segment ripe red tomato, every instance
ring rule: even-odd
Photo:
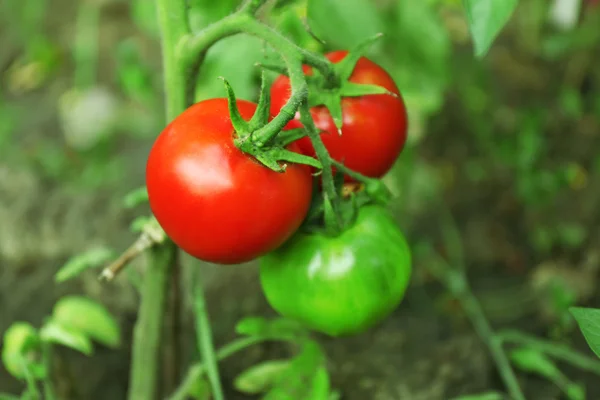
[[[272,171],[238,149],[233,142],[235,134],[230,118],[226,99],[220,98],[200,102],[190,107],[169,124],[159,136],[151,149],[146,170],[146,180],[150,206],[156,218],[169,237],[182,249],[194,257],[211,262],[223,264],[234,264],[249,261],[278,247],[297,230],[307,213],[311,202],[312,180],[309,166],[297,164],[288,164],[286,171],[282,173]],[[238,99],[237,105],[243,118],[249,121],[256,108],[256,104]],[[294,144],[290,149],[298,151]]]
[[[343,97],[342,102],[342,110],[343,120],[342,133],[340,137],[328,109],[322,105],[311,108],[311,113],[317,127],[322,131],[321,137],[332,158],[340,162],[344,162],[346,166],[364,175],[378,179],[390,170],[405,144],[407,132],[407,117],[405,105],[398,89],[390,75],[381,67],[365,57],[361,57],[356,65],[350,78],[350,82],[361,84],[376,84],[399,96],[381,95],[366,95],[358,97]],[[290,85],[289,78],[282,75],[276,79],[271,88],[271,114],[276,115],[290,97]],[[315,155],[310,139],[306,137],[298,141],[303,151],[309,155]],[[340,62],[347,55],[347,51],[334,51],[325,56],[334,63]],[[298,120],[299,114],[286,126],[287,129],[297,128],[302,126]],[[304,71],[308,74],[312,74],[312,68],[304,66]]]

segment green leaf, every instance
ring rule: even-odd
[[[591,308],[571,307],[569,310],[576,320],[588,344],[596,356],[600,357],[600,309]]]
[[[39,338],[36,329],[28,323],[24,322],[15,322],[6,330],[3,336],[2,357],[2,362],[9,373],[16,378],[23,379],[26,374],[27,367],[35,378],[41,378],[44,374],[43,365],[35,361],[35,354],[39,349]]]
[[[580,384],[576,383],[569,383],[564,390],[569,400],[585,400],[586,398],[586,391],[584,386]]]
[[[384,36],[383,40],[389,48],[398,48],[397,43],[403,43],[399,50],[383,55],[378,60],[389,72],[398,86],[407,105],[409,112],[417,114],[424,113],[432,113],[438,110],[443,104],[445,89],[451,75],[450,67],[451,41],[449,33],[434,6],[429,1],[397,1],[391,24],[389,35]],[[412,114],[408,120],[415,120]],[[409,128],[417,125],[409,123]]]
[[[536,373],[552,381],[554,381],[561,376],[561,373],[552,360],[547,357],[542,353],[536,350],[526,347],[521,347],[510,351],[510,360],[519,368],[527,372]]]
[[[153,219],[151,216],[139,216],[134,219],[130,225],[130,230],[134,233],[141,233],[146,227],[149,223],[152,223]]]
[[[298,399],[327,400],[329,394],[328,390],[324,393],[323,388],[328,386],[328,379],[324,380],[322,367],[324,362],[324,356],[318,344],[313,341],[306,341],[299,355],[292,359],[287,369],[285,369],[274,386],[263,398],[263,400],[293,400]],[[313,397],[315,394],[321,397]]]
[[[384,24],[375,4],[372,0],[308,0],[307,9],[307,17],[310,28],[317,37],[327,43],[329,47],[346,48],[351,48],[368,38],[384,31]]]
[[[40,329],[40,336],[43,342],[59,344],[76,350],[88,356],[92,354],[93,350],[92,344],[88,337],[83,333],[74,328],[60,324],[60,323],[51,319]]]
[[[267,391],[289,366],[291,360],[269,360],[250,367],[237,376],[234,381],[234,387],[239,391],[248,394],[258,394]]]
[[[255,100],[258,85],[255,80],[259,70],[255,65],[261,60],[261,41],[257,38],[246,35],[238,35],[223,40],[211,47],[206,56],[199,75],[195,91],[195,97],[196,101],[217,97],[223,97],[223,88],[222,83],[218,78],[222,76],[235,88],[237,98],[249,100]]]
[[[308,331],[299,323],[288,319],[280,318],[269,320],[259,317],[247,317],[238,322],[235,329],[237,334],[251,336],[267,338],[280,339],[295,341],[303,339],[308,335]]]
[[[68,296],[60,299],[56,304],[54,308],[52,317],[54,321],[62,326],[70,327],[84,334],[88,337],[108,347],[115,348],[120,345],[120,329],[118,324],[112,315],[108,312],[104,306],[88,298],[76,296]]]
[[[209,382],[204,377],[200,377],[202,378],[197,379],[189,389],[188,394],[191,397],[195,400],[211,400],[211,387]]]
[[[518,0],[463,0],[463,4],[465,8],[468,22],[475,46],[475,53],[477,57],[482,57],[486,54],[494,40],[504,26],[510,18],[518,3]]]
[[[104,247],[99,247],[87,251],[72,258],[62,267],[59,270],[55,275],[55,281],[61,283],[76,277],[84,271],[98,266],[105,263],[111,259],[114,258],[115,254],[111,249]]]
[[[141,187],[133,190],[127,194],[124,198],[124,206],[127,208],[133,208],[143,203],[148,202],[148,194],[146,186]]]

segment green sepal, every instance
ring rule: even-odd
[[[267,78],[264,69],[261,74],[261,85],[259,99],[257,107],[255,112],[248,124],[249,126],[249,132],[252,132],[264,126],[268,122],[270,114],[270,83]]]
[[[321,169],[322,167],[320,161],[312,157],[300,154],[286,149],[278,148],[274,148],[265,152],[266,156],[274,160],[308,165],[316,168]],[[281,173],[286,169],[284,168],[282,169]]]
[[[232,87],[229,83],[223,76],[219,78],[223,80],[227,94],[228,102],[228,107],[232,124],[235,130],[238,134],[245,135],[252,131],[248,127],[250,127],[248,122],[244,120],[239,111],[236,101],[236,97]]]
[[[343,82],[347,81],[350,77],[357,63],[360,58],[364,53],[372,44],[378,40],[383,37],[383,33],[380,33],[368,38],[361,42],[352,49],[351,49],[343,60],[338,63],[334,65],[334,67],[341,81]]]
[[[309,95],[308,100],[310,108],[311,107],[323,105],[328,109],[340,136],[343,123],[342,102],[341,92],[340,89],[330,91],[318,90],[309,91]]]
[[[286,168],[284,166],[280,165],[278,161],[269,156],[264,153],[260,153],[262,154],[255,155],[255,158],[262,164],[266,167],[276,172],[281,172],[279,173],[285,172]]]
[[[381,180],[377,179],[370,179],[365,186],[365,192],[368,196],[373,202],[378,204],[385,205],[389,204],[392,198],[392,194],[386,185]]]
[[[381,86],[372,84],[359,84],[348,81],[345,81],[342,85],[340,91],[341,97],[356,97],[366,95],[377,95],[379,94],[390,95],[394,97],[399,97],[394,93],[389,91],[385,88]]]
[[[276,144],[285,147],[298,140],[302,138],[307,136],[307,131],[302,128],[289,129],[291,130],[282,131],[276,138]]]

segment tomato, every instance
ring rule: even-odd
[[[405,144],[407,135],[407,115],[405,105],[396,84],[387,72],[377,64],[365,57],[361,57],[357,63],[349,80],[354,83],[378,85],[397,95],[399,97],[383,94],[342,98],[342,108],[343,124],[340,136],[327,108],[323,106],[311,107],[311,113],[317,127],[322,131],[321,138],[333,159],[344,162],[346,166],[364,175],[375,178],[381,177],[390,170]],[[288,77],[282,75],[275,80],[271,88],[271,114],[276,115],[290,97],[290,82]],[[335,51],[325,55],[331,62],[337,63],[344,59],[348,51]],[[309,155],[315,155],[310,139],[306,137],[299,140],[302,150]],[[299,114],[286,126],[287,129],[302,127],[299,121]],[[305,73],[312,74],[311,68],[305,67]]]
[[[272,171],[238,149],[234,144],[235,132],[230,118],[226,99],[220,98],[200,102],[190,107],[169,124],[159,136],[151,149],[146,168],[146,182],[151,210],[166,233],[182,250],[199,259],[220,264],[234,264],[248,261],[278,247],[297,230],[307,213],[311,202],[312,182],[310,167],[298,164],[288,164],[286,171],[282,173]],[[256,104],[238,99],[237,105],[243,118],[249,121],[256,108]],[[293,145],[289,150],[300,151]]]
[[[359,333],[378,323],[393,311],[402,300],[411,274],[411,258],[409,248],[403,235],[387,211],[379,206],[369,205],[361,208],[355,223],[336,237],[328,237],[321,234],[298,233],[277,250],[260,258],[260,278],[263,290],[270,305],[283,316],[301,322],[310,328],[334,336]]]

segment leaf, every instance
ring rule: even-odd
[[[293,341],[305,338],[308,334],[308,331],[298,322],[283,318],[268,320],[261,317],[247,317],[238,322],[235,329],[237,334],[277,339],[283,339]]]
[[[145,229],[148,224],[152,222],[153,219],[152,216],[139,216],[134,219],[130,225],[130,230],[134,233],[140,233]]]
[[[553,381],[560,377],[561,373],[552,360],[547,357],[542,353],[533,349],[525,347],[520,347],[510,352],[510,360],[519,368],[527,372],[536,373],[547,378],[548,379]]]
[[[133,190],[126,195],[123,200],[125,208],[133,208],[143,203],[148,202],[148,193],[145,185],[141,187]]]
[[[352,48],[366,38],[382,32],[385,28],[383,21],[373,1],[369,0],[308,0],[307,7],[307,19],[311,30],[318,38],[326,42],[329,47],[346,48]]]
[[[475,53],[477,57],[482,57],[486,54],[494,40],[504,26],[510,18],[518,3],[518,0],[463,0],[463,4],[465,8],[468,22],[475,46]]]
[[[28,323],[24,322],[15,322],[6,330],[3,336],[2,356],[2,362],[9,373],[16,378],[23,379],[26,373],[25,368],[29,369],[35,378],[41,378],[44,374],[43,365],[35,361],[35,354],[39,349],[39,338],[36,329]]]
[[[55,281],[60,283],[74,278],[87,269],[94,268],[105,263],[114,257],[115,255],[114,251],[106,247],[98,247],[87,251],[72,258],[62,267],[59,270],[55,275]]]
[[[451,39],[438,12],[430,2],[402,0],[397,2],[392,14],[393,18],[388,29],[390,34],[383,37],[387,47],[397,48],[397,43],[402,43],[401,50],[378,55],[377,61],[391,74],[399,88],[409,111],[409,130],[409,137],[415,136],[414,130],[419,128],[414,122],[421,113],[432,113],[437,111],[443,104],[445,89],[449,82],[450,70]],[[426,47],[421,43],[427,43]]]
[[[83,333],[71,327],[65,326],[51,319],[40,329],[40,336],[43,341],[49,343],[56,343],[76,350],[88,356],[92,354],[93,350],[92,344],[88,337]]]
[[[576,320],[588,344],[596,356],[600,357],[600,309],[591,308],[571,307],[569,310]]]
[[[0,400],[18,400],[21,399],[17,396],[9,394],[4,393],[0,393]]]
[[[565,392],[569,400],[585,400],[586,398],[586,394],[585,387],[582,385],[575,383],[569,383],[566,388]]]
[[[197,379],[189,389],[188,394],[191,397],[195,400],[211,400],[211,389],[210,384],[204,377],[200,377],[202,378]]]
[[[208,52],[199,75],[195,91],[195,97],[196,101],[217,97],[224,97],[226,93],[222,82],[218,77],[225,77],[234,89],[237,98],[251,100],[255,99],[258,86],[255,79],[259,71],[255,66],[261,59],[262,42],[257,38],[246,35],[238,35],[224,39],[211,47]]]
[[[88,298],[76,296],[68,296],[60,299],[56,304],[54,308],[52,317],[55,322],[63,326],[73,328],[90,338],[108,347],[115,348],[120,345],[120,329],[118,324],[112,315],[108,312],[104,306]]]
[[[273,387],[263,398],[263,400],[293,400],[297,399],[328,400],[329,395],[328,391],[324,394],[322,390],[324,386],[328,386],[328,383],[324,384],[322,367],[324,362],[324,356],[318,344],[313,341],[306,341],[299,355],[292,359],[287,369],[282,373],[277,382]],[[315,394],[323,397],[313,397]]]
[[[237,376],[234,381],[234,387],[239,391],[248,394],[257,394],[262,393],[269,389],[273,384],[289,366],[290,362],[289,360],[269,360],[250,367]]]

